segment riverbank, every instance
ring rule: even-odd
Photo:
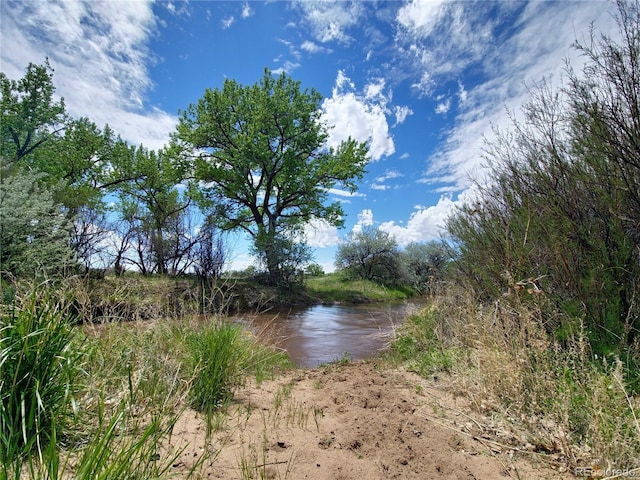
[[[247,278],[222,278],[206,283],[189,276],[174,278],[163,276],[146,276],[130,273],[119,277],[111,275],[98,279],[77,278],[67,281],[65,287],[71,291],[78,317],[87,322],[101,322],[151,320],[159,318],[177,318],[189,315],[208,314],[224,315],[250,312],[258,313],[280,308],[324,304],[352,304],[402,301],[413,297],[417,293],[408,287],[385,287],[370,281],[348,279],[338,274],[331,274],[307,277],[303,283],[280,288],[264,285]]]

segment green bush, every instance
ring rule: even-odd
[[[55,447],[56,431],[60,432],[70,414],[77,376],[81,365],[81,355],[70,348],[74,333],[65,302],[54,298],[48,293],[41,295],[36,292],[23,300],[19,298],[0,315],[0,462],[4,467],[4,475],[11,466],[17,466],[15,473],[19,474],[20,463],[36,449],[40,452],[46,451],[50,443]]]

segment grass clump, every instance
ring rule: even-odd
[[[438,325],[437,314],[434,309],[427,307],[408,316],[401,328],[402,334],[398,335],[392,343],[390,353],[391,357],[406,363],[408,369],[426,377],[440,371],[451,372],[455,364],[464,358],[463,350],[455,345],[454,342],[446,342],[442,332],[442,325]]]
[[[255,337],[243,330],[240,325],[215,321],[186,336],[186,357],[187,371],[194,371],[189,393],[190,405],[196,410],[210,413],[225,407],[233,397],[235,390],[244,383],[249,375],[255,375],[256,381],[260,382],[266,377],[274,374],[276,370],[290,366],[290,362],[285,354],[279,351],[260,345]]]
[[[73,412],[78,377],[82,367],[82,353],[71,348],[74,336],[73,325],[74,319],[69,315],[68,306],[64,299],[57,298],[45,287],[25,296],[17,295],[11,305],[4,306],[0,316],[0,461],[5,478],[9,476],[11,469],[18,479],[22,463],[36,453],[41,459],[45,452],[50,451],[49,444],[55,445],[57,438],[67,425]]]
[[[245,368],[246,354],[243,350],[246,348],[242,338],[242,331],[239,327],[228,324],[215,324],[199,332],[195,332],[187,337],[187,356],[190,369],[195,372],[190,391],[189,397],[191,406],[198,411],[212,411],[218,409],[232,399],[235,388],[242,382],[241,372]]]

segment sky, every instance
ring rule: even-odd
[[[615,5],[606,1],[336,1],[167,1],[121,0],[57,1],[0,0],[0,70],[13,80],[22,77],[29,62],[42,64],[47,56],[54,70],[54,86],[74,117],[86,116],[100,126],[108,124],[128,142],[156,149],[167,143],[181,112],[201,98],[206,88],[221,88],[226,78],[251,86],[260,80],[266,67],[276,74],[283,72],[323,95],[322,118],[330,129],[330,147],[349,137],[368,142],[370,162],[355,194],[332,188],[328,201],[339,201],[345,213],[345,227],[339,230],[318,220],[307,227],[307,241],[315,250],[315,261],[331,272],[338,244],[366,226],[374,226],[392,234],[400,246],[438,239],[447,216],[461,203],[471,198],[478,182],[491,181],[482,150],[497,129],[507,130],[536,85],[545,78],[554,88],[562,85],[567,60],[578,71],[583,60],[571,44],[589,41],[589,27],[616,38]],[[230,239],[232,268],[243,268],[252,263],[244,239],[237,235]]]

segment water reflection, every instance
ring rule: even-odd
[[[388,346],[392,331],[404,320],[408,309],[414,308],[414,304],[368,305],[320,305],[242,317],[238,320],[247,325],[256,332],[262,332],[268,342],[286,350],[295,364],[302,367],[312,367],[339,359],[346,353],[353,360],[363,359],[372,357]]]

